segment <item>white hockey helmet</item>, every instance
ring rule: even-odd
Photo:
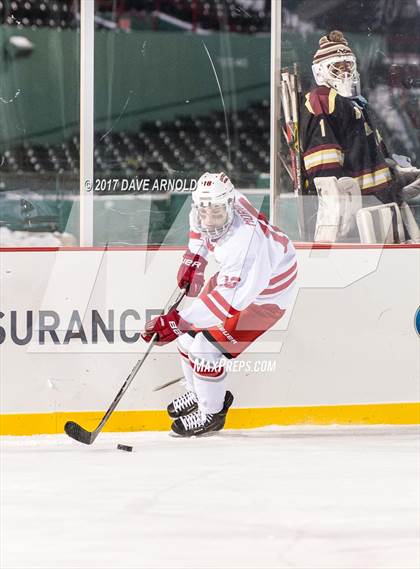
[[[216,239],[222,236],[228,229],[232,222],[234,213],[234,187],[229,178],[225,173],[206,173],[199,178],[196,189],[192,192],[192,207],[194,223],[199,230],[204,233],[211,239]]]
[[[314,56],[312,70],[317,84],[330,86],[338,92],[342,97],[352,97],[360,94],[360,78],[357,68],[357,63],[356,58],[342,32],[338,31],[332,31],[327,36],[323,36],[319,41],[319,48]]]

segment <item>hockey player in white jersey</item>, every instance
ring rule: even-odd
[[[234,396],[226,389],[226,371],[223,362],[240,355],[246,348],[280,319],[291,303],[297,272],[295,249],[286,235],[269,223],[266,217],[257,211],[245,197],[235,189],[225,173],[205,173],[199,180],[192,197],[189,243],[178,272],[178,284],[180,288],[187,288],[189,296],[197,297],[189,306],[181,310],[173,310],[148,322],[142,338],[149,342],[157,332],[157,345],[163,345],[177,339],[186,390],[185,394],[175,399],[168,407],[169,415],[175,419],[171,429],[180,436],[199,435],[222,429]],[[209,255],[214,255],[220,270],[211,277],[204,288],[204,274]]]

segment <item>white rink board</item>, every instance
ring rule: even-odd
[[[145,347],[143,342],[129,343],[123,340],[119,331],[121,315],[130,310],[124,321],[126,335],[134,335],[143,327],[147,310],[161,308],[174,291],[176,271],[182,255],[182,250],[145,251],[141,250],[63,250],[59,251],[0,251],[1,290],[0,295],[0,333],[1,413],[38,413],[100,410],[106,408]],[[276,370],[267,373],[233,372],[229,375],[230,388],[235,392],[235,405],[239,407],[275,407],[419,401],[420,347],[414,324],[414,317],[420,302],[420,248],[299,249],[299,288],[295,304],[288,317],[258,341],[240,360],[252,362],[262,358],[275,362]],[[175,345],[155,349],[119,406],[121,410],[162,409],[177,390],[176,386],[157,393],[151,392],[154,386],[178,376],[181,372]],[[45,345],[39,345],[39,311],[53,311],[61,322],[57,335],[59,343],[54,345],[47,333]],[[94,310],[106,321],[111,310],[115,321],[114,342],[107,341],[99,330],[97,344],[93,344],[90,323]],[[86,345],[77,337],[63,343],[73,310],[80,316],[87,339]],[[33,315],[32,339],[24,346],[11,339],[13,310],[18,323],[17,334],[22,341],[26,334],[26,315],[28,311]]]

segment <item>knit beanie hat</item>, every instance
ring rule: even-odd
[[[327,35],[322,37],[319,41],[319,48],[316,52],[313,59],[313,64],[320,63],[333,57],[339,57],[350,56],[354,58],[354,54],[349,46],[347,41],[341,31],[336,30],[331,32]]]

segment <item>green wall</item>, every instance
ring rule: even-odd
[[[78,44],[80,37],[76,32],[43,29],[35,30],[12,28],[8,26],[0,26],[0,45],[4,47],[0,52],[0,123],[0,142],[4,145],[13,145],[25,140],[46,139],[60,141],[78,130],[79,117],[79,65]],[[34,51],[28,56],[7,55],[5,48],[11,35],[19,35],[27,37],[34,45]]]
[[[180,115],[194,116],[207,113],[211,110],[232,111],[244,108],[249,102],[270,98],[270,37],[266,35],[255,35],[216,33],[209,35],[169,32],[139,31],[129,33],[102,31],[95,32],[95,130],[136,130],[143,120],[171,120]],[[33,142],[60,142],[79,131],[79,32],[74,30],[44,29],[19,29],[3,25],[0,29],[0,102],[0,143],[13,144],[27,140]],[[284,32],[282,40],[282,65],[289,65],[296,61],[300,62],[305,89],[312,81],[310,63],[319,39],[318,32],[305,35]],[[385,49],[383,38],[376,36],[367,41],[359,35],[348,34],[356,53],[364,53],[365,57],[360,59],[360,66],[365,73]],[[26,36],[35,46],[33,53],[26,57],[9,56],[4,48],[12,34]],[[220,94],[218,80],[224,99]]]
[[[181,115],[207,114],[210,109],[233,111],[244,107],[250,101],[269,97],[270,54],[270,38],[220,33],[204,36],[190,34],[138,31],[127,33],[100,32],[95,34],[95,126],[97,130],[118,129],[137,129],[140,121],[154,119],[169,120]],[[0,105],[0,143],[12,144],[27,140],[42,142],[58,142],[79,131],[79,33],[72,30],[27,29],[19,30],[6,26],[0,26],[0,42],[6,46],[10,35],[24,35],[36,46],[30,55],[17,57],[0,50],[0,96],[3,100]],[[219,90],[218,79],[224,98],[223,102]]]

